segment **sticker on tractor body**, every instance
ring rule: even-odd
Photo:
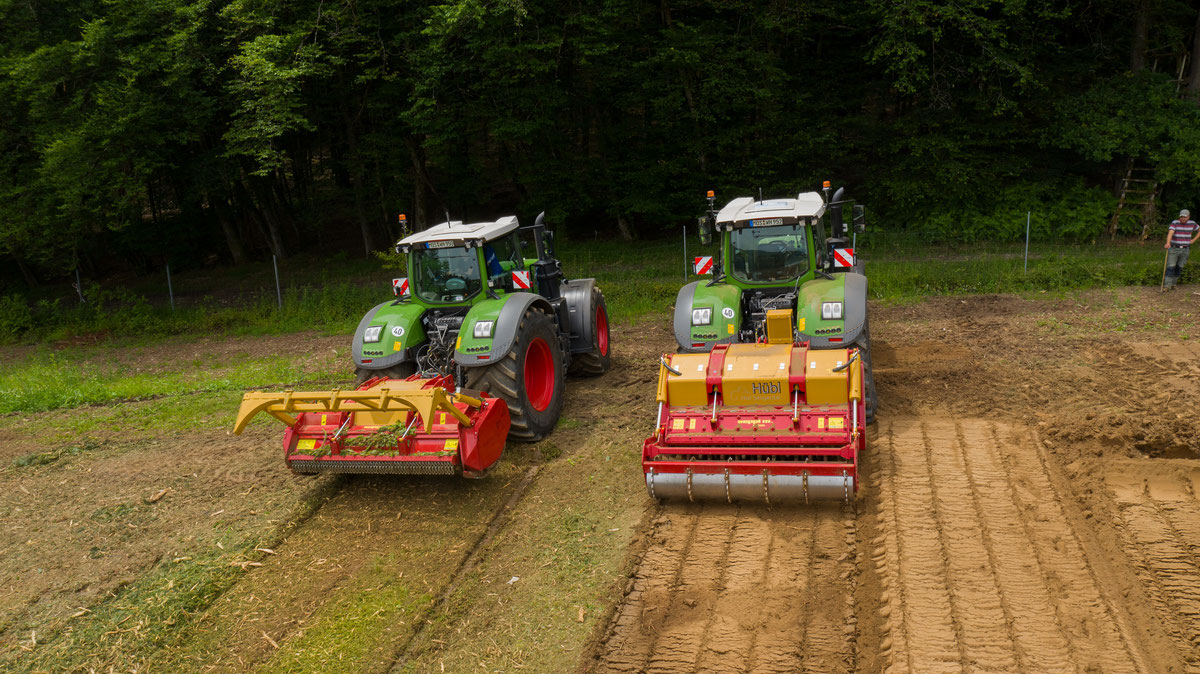
[[[854,248],[838,248],[833,250],[833,256],[834,266],[838,268],[851,268],[855,266],[854,252]]]
[[[694,273],[701,275],[712,275],[713,260],[712,256],[699,256],[694,258]]]
[[[396,296],[400,296],[409,294],[409,286],[407,277],[393,279],[393,291]]]
[[[531,290],[531,275],[529,271],[513,271],[512,274],[514,290]]]

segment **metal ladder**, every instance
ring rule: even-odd
[[[1154,168],[1141,166],[1131,157],[1127,162],[1125,175],[1122,180],[1118,205],[1109,224],[1108,231],[1110,238],[1114,238],[1119,234],[1121,217],[1135,217],[1142,226],[1142,239],[1146,238],[1156,219],[1156,202],[1159,190],[1159,185]]]

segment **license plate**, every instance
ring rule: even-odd
[[[427,249],[431,249],[450,248],[455,246],[454,241],[431,241],[426,244]]]
[[[751,220],[750,223],[751,227],[761,227],[776,226],[784,224],[783,218],[771,218],[769,219],[763,219]]]

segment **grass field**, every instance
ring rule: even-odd
[[[367,308],[389,297],[390,279],[397,274],[381,261],[304,256],[281,262],[282,307],[277,300],[271,262],[261,262],[230,270],[179,271],[173,276],[175,307],[171,308],[164,274],[90,286],[87,303],[80,305],[68,287],[46,291],[35,301],[13,295],[0,298],[0,341],[25,343],[81,339],[115,339],[134,344],[172,335],[262,335],[314,330],[347,335]],[[1022,244],[965,244],[931,243],[904,233],[877,232],[863,235],[858,242],[859,255],[867,262],[872,299],[903,301],[926,295],[1010,292],[1016,293],[1159,284],[1164,253],[1158,245],[1121,242],[1089,245],[1033,244],[1026,271]],[[625,243],[614,241],[567,241],[558,248],[568,276],[595,276],[605,291],[613,321],[633,322],[672,305],[679,286],[697,276],[684,273],[684,251],[680,239]],[[688,242],[688,256],[708,252],[694,240]],[[1190,282],[1197,274],[1193,265],[1185,270],[1184,282]]]

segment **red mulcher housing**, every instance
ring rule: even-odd
[[[233,432],[240,434],[254,415],[264,411],[287,425],[283,442],[286,463],[295,473],[308,474],[326,472],[341,473],[426,474],[480,477],[499,460],[511,422],[505,401],[482,394],[455,393],[453,377],[443,376],[422,379],[415,375],[404,379],[372,378],[353,391],[246,393]]]

